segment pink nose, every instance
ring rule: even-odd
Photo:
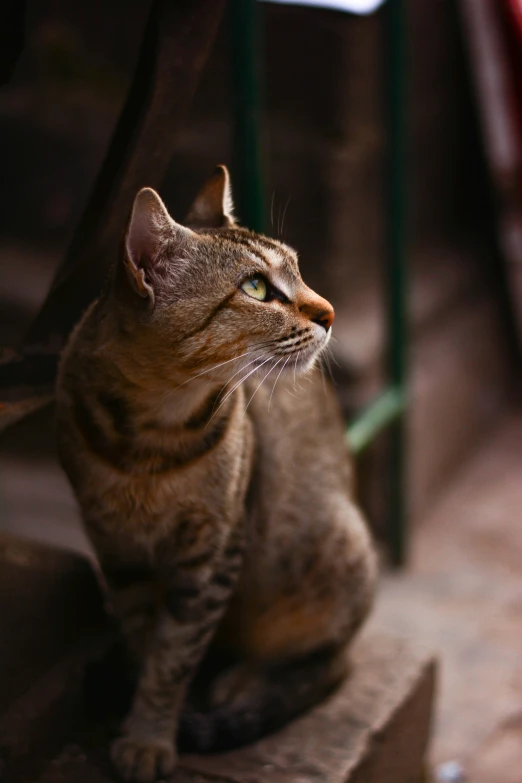
[[[300,312],[307,316],[313,322],[318,324],[328,331],[334,321],[335,313],[333,308],[328,301],[319,297],[307,301],[299,307]]]
[[[328,309],[324,309],[311,319],[314,322],[324,327],[325,330],[328,331],[332,325],[335,317],[334,309],[330,306]]]

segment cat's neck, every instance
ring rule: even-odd
[[[201,377],[189,376],[184,372],[174,373],[167,379],[148,373],[136,372],[135,365],[116,357],[112,362],[112,374],[125,397],[130,400],[137,423],[143,423],[159,428],[183,428],[186,424],[199,418],[210,418],[216,413],[232,388],[223,381],[212,378],[210,373]],[[238,388],[232,395],[242,394]]]
[[[171,428],[181,427],[192,420],[207,413],[209,418],[215,413],[230,391],[232,396],[243,395],[241,387],[232,392],[236,380],[228,384],[223,378],[217,379],[212,371],[203,371],[195,369],[190,372],[177,368],[174,359],[168,362],[168,378],[164,375],[166,366],[165,356],[161,355],[162,361],[156,361],[151,347],[145,352],[141,351],[137,341],[133,341],[133,350],[126,350],[129,346],[110,338],[97,347],[96,354],[104,369],[99,375],[106,380],[107,376],[112,377],[114,385],[129,401],[138,423],[152,423],[158,427]],[[163,368],[163,372],[157,368]]]
[[[144,398],[142,412],[148,416],[153,418],[159,427],[183,426],[197,418],[210,420],[217,411],[227,392],[222,383],[196,379],[181,386],[150,390]]]

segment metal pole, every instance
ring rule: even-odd
[[[236,190],[238,195],[238,212],[242,221],[248,228],[260,232],[264,230],[264,199],[262,138],[263,134],[261,89],[262,46],[261,15],[258,0],[231,0],[231,29],[232,75],[235,105],[234,149]]]
[[[389,166],[388,221],[387,310],[388,358],[388,375],[391,386],[405,393],[407,364],[406,351],[407,327],[406,296],[406,202],[405,193],[406,175],[405,62],[405,0],[389,0],[384,9],[386,16],[387,59],[386,71],[388,110],[388,154]],[[389,537],[391,560],[395,566],[404,564],[407,554],[406,463],[406,422],[404,414],[390,427],[390,445]]]

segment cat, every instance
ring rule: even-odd
[[[176,765],[176,736],[198,751],[215,750],[253,741],[320,701],[346,677],[348,645],[370,610],[376,578],[376,559],[368,530],[353,497],[352,472],[336,397],[315,366],[331,335],[334,312],[331,305],[302,282],[296,252],[283,243],[243,229],[235,223],[228,170],[221,165],[199,193],[183,226],[172,219],[157,193],[148,187],[137,193],[119,256],[100,299],[93,303],[72,333],[61,360],[57,388],[57,428],[60,459],[77,496],[85,527],[99,559],[112,606],[139,672],[131,709],[112,748],[112,760],[124,781],[148,782],[170,774]],[[198,697],[198,676],[215,667]]]

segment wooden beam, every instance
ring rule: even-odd
[[[98,295],[111,263],[115,262],[123,229],[136,192],[143,186],[159,187],[172,157],[179,130],[214,41],[226,0],[153,0],[133,81],[88,204],[65,258],[57,271],[43,306],[31,326],[17,355],[0,361],[0,428],[3,422],[11,422],[12,405],[36,398],[48,398],[53,386],[59,354],[72,328],[91,301]]]

